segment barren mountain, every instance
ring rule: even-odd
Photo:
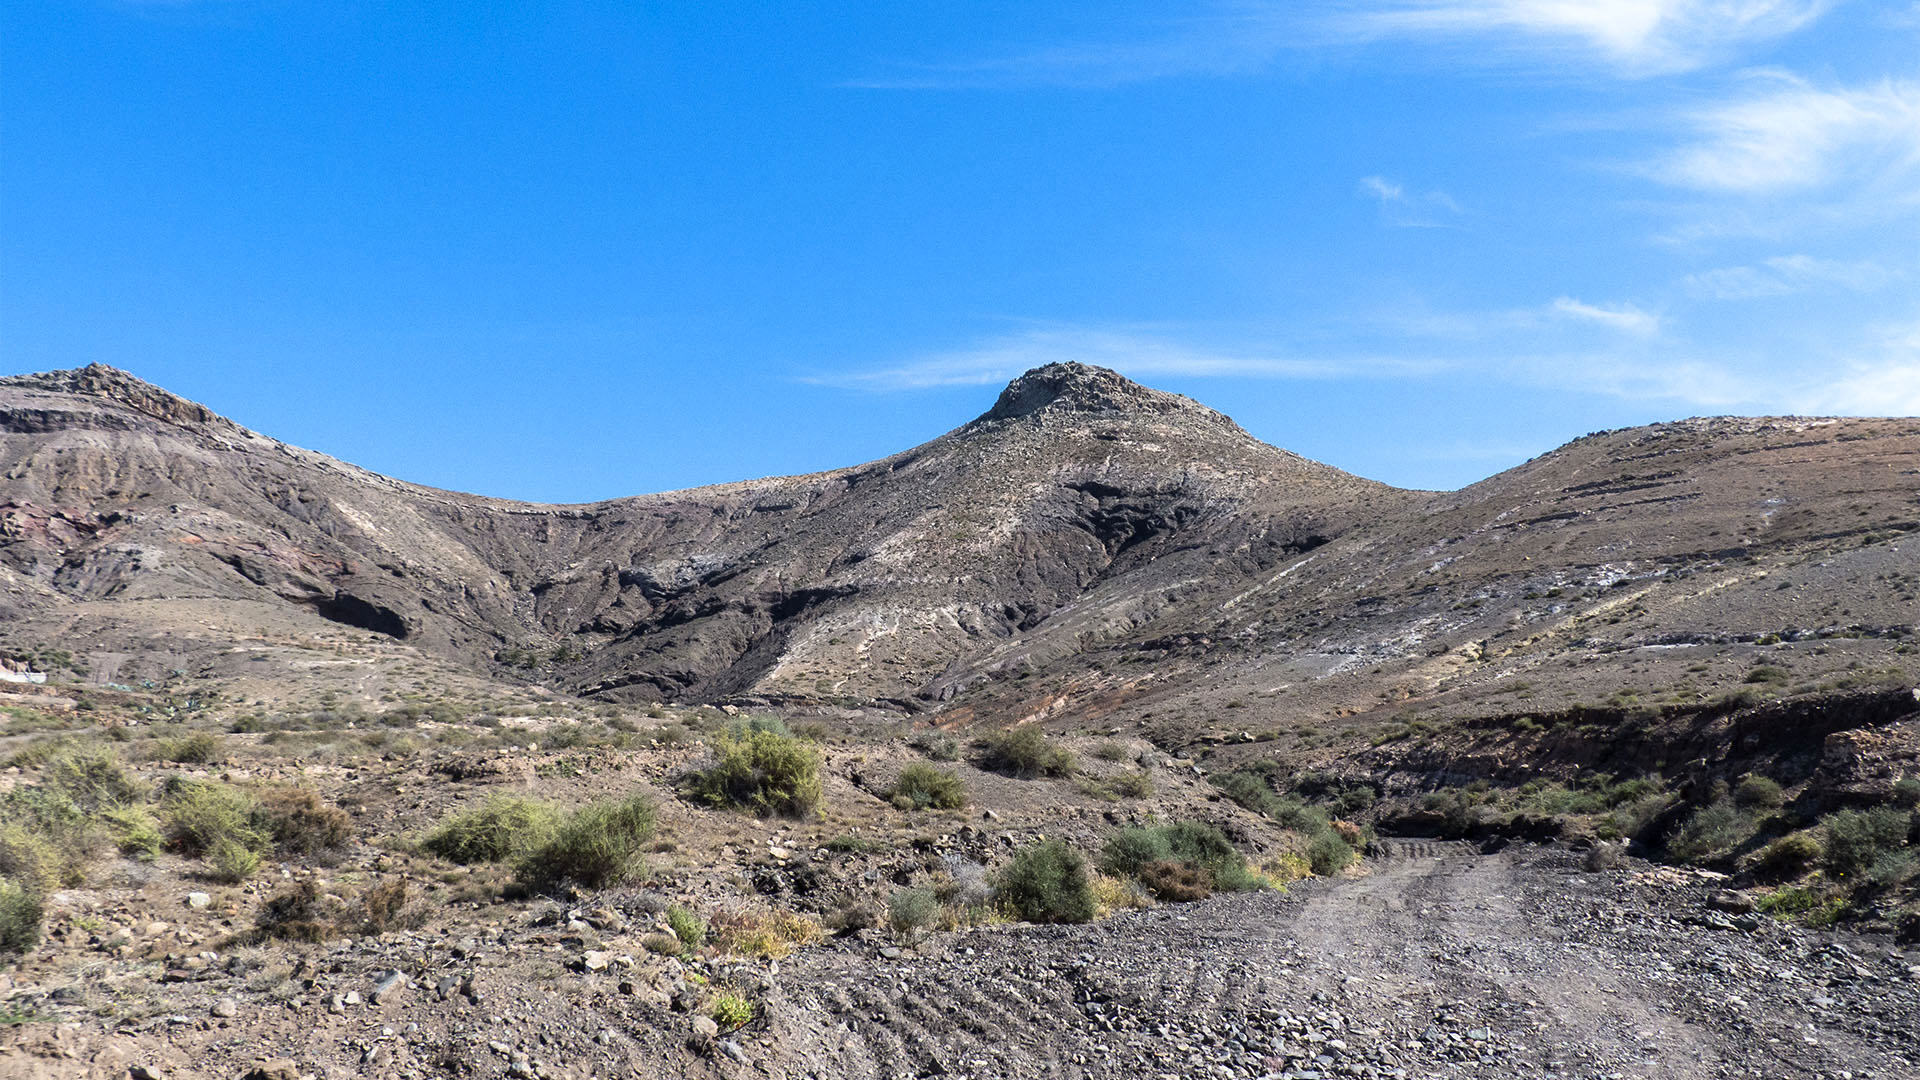
[[[1124,597],[1125,622],[1148,622],[1200,578],[1255,574],[1411,497],[1259,443],[1217,412],[1097,369],[1058,365],[1016,379],[991,410],[964,427],[902,454],[854,468],[577,506],[542,506],[445,492],[397,482],[261,436],[115,370],[100,367],[0,380],[0,464],[5,476],[1,566],[15,639],[51,626],[137,654],[145,616],[158,604],[193,604],[216,648],[221,635],[328,620],[398,639],[427,654],[475,665],[496,655],[562,657],[544,673],[569,688],[623,697],[712,699],[747,693],[786,699],[903,699],[1008,641],[1041,638],[1062,609],[1092,594]]]
[[[377,634],[405,654],[481,677],[527,677],[562,690],[622,700],[759,700],[951,709],[953,717],[1152,713],[1151,701],[1241,702],[1236,727],[1367,712],[1408,699],[1458,698],[1519,673],[1572,695],[1627,686],[1650,651],[1811,638],[1896,642],[1914,626],[1920,565],[1908,536],[1920,526],[1920,421],[1783,418],[1695,420],[1593,435],[1457,493],[1405,492],[1261,444],[1220,413],[1097,368],[1068,364],[1029,371],[977,420],[909,451],[854,468],[572,506],[537,505],[441,491],[393,480],[264,437],[110,367],[0,379],[0,553],[6,646],[77,642],[122,681],[168,669],[223,673],[235,650],[346,628]]]

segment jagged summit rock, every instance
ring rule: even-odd
[[[1032,415],[1043,410],[1095,413],[1132,413],[1148,415],[1188,412],[1220,417],[1216,412],[1185,397],[1142,386],[1109,369],[1075,362],[1065,362],[1036,367],[1008,382],[992,409],[979,418],[979,422],[1006,420]]]
[[[96,399],[117,404],[157,420],[182,426],[195,424],[238,427],[204,406],[180,397],[120,369],[102,363],[93,363],[82,368],[0,377],[0,388],[15,388]]]

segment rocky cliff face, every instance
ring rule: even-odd
[[[625,699],[851,702],[997,716],[1152,712],[1153,702],[1244,700],[1290,715],[1342,715],[1470,688],[1578,654],[1617,666],[1638,650],[1842,632],[1891,643],[1915,621],[1916,558],[1906,537],[1920,527],[1920,424],[1910,420],[1697,420],[1593,436],[1457,493],[1408,493],[1352,476],[1259,442],[1214,410],[1092,367],[1061,363],[1021,375],[980,418],[921,447],[852,468],[575,506],[526,504],[407,485],[260,435],[109,367],[0,379],[0,645],[60,639],[131,655],[161,647],[187,655],[319,627],[349,627],[484,676],[535,677],[559,689]],[[191,611],[193,642],[159,631]]]

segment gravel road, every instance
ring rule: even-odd
[[[952,936],[889,960],[872,944],[845,944],[794,958],[781,977],[770,1040],[755,1040],[759,1068],[791,1077],[1333,1077],[1698,1078],[1727,1076],[1909,1079],[1920,1075],[1920,960],[1885,941],[1807,931],[1707,908],[1714,884],[1694,874],[1636,864],[1585,874],[1573,852],[1522,846],[1486,856],[1462,845],[1396,844],[1364,878],[1135,913],[1087,927],[1020,927]]]

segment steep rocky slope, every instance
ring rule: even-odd
[[[1457,493],[1394,490],[1263,444],[1212,409],[1071,363],[1028,372],[976,421],[904,453],[853,468],[576,506],[526,504],[407,485],[259,435],[121,372],[105,367],[0,379],[0,645],[54,644],[103,659],[114,678],[152,677],[163,669],[228,674],[234,649],[352,630],[444,672],[522,679],[610,699],[741,700],[943,710],[950,721],[1058,716],[1098,724],[1171,718],[1184,727],[1296,725],[1424,703],[1469,702],[1525,683],[1563,705],[1587,695],[1737,686],[1755,642],[1814,643],[1839,660],[1805,665],[1810,678],[1843,666],[1888,669],[1920,611],[1920,421],[1710,418],[1592,435]],[[1680,679],[1682,652],[1711,668]]]
[[[1622,694],[1701,701],[1741,684],[1757,662],[1783,668],[1790,683],[1859,678],[1876,670],[1897,683],[1920,608],[1920,422],[1905,420],[1773,418],[1693,420],[1593,435],[1461,491],[1427,496],[1405,510],[1370,519],[1264,573],[1241,576],[1142,633],[1017,681],[983,687],[970,702],[976,712],[1174,718],[1176,727],[1249,730],[1403,714],[1416,707],[1467,712],[1548,710]]]
[[[578,506],[540,506],[439,491],[394,481],[258,435],[118,371],[102,367],[0,380],[0,563],[12,645],[52,638],[136,657],[152,648],[143,632],[163,607],[192,603],[212,649],[221,638],[308,632],[324,620],[400,640],[425,655],[474,666],[496,657],[559,656],[540,675],[571,690],[639,698],[907,699],[1013,640],[1063,656],[1090,634],[1119,634],[1151,621],[1196,586],[1253,573],[1416,498],[1264,445],[1211,409],[1092,368],[1059,364],[1016,379],[986,415],[921,447],[860,467]],[[1098,625],[1055,633],[1060,611],[1093,595],[1104,601]]]

